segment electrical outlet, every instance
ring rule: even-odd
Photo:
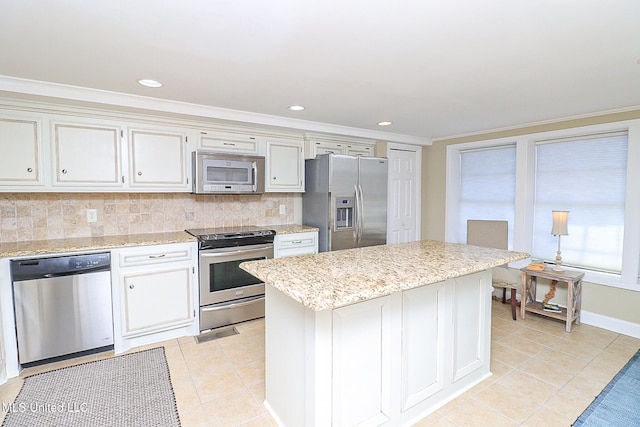
[[[97,210],[95,209],[87,209],[86,213],[87,215],[87,221],[88,223],[97,222]]]
[[[286,213],[286,205],[281,204],[280,206],[279,204],[279,214],[281,215],[285,215]]]

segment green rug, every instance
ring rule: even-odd
[[[609,426],[623,427],[630,426],[640,426],[640,349],[602,391],[584,412],[577,419],[572,426],[592,426],[596,427]]]
[[[176,404],[168,367],[163,347],[152,349],[91,362],[37,374],[25,378],[22,388],[15,400],[9,407],[3,423],[2,427],[79,426],[180,426]]]

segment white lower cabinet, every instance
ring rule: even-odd
[[[316,230],[311,232],[294,233],[284,234],[276,234],[274,241],[274,258],[280,258],[290,256],[313,254],[318,253],[318,233]]]
[[[391,338],[391,297],[383,297],[333,310],[333,369],[332,373],[333,393],[333,413],[332,426],[381,425],[390,419],[391,405],[391,394],[385,391],[390,390],[391,356],[392,347]]]
[[[271,286],[267,287],[266,310],[266,394],[265,405],[281,426],[412,426],[433,411],[488,377],[490,372],[491,271],[484,271],[408,290],[330,310],[312,311]]]
[[[186,243],[129,248],[112,251],[112,275],[114,298],[115,349],[117,353],[132,347],[186,335],[194,335],[198,334],[197,309],[197,294],[195,286],[195,270],[197,250],[195,243]]]

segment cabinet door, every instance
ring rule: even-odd
[[[390,377],[391,369],[391,297],[381,297],[333,310],[333,426],[380,425],[389,420],[391,413]]]
[[[266,174],[267,178],[266,182],[265,191],[270,192],[300,192],[304,191],[304,171],[303,142],[292,140],[279,140],[273,139],[267,141]]]
[[[327,141],[323,141],[321,142],[313,142],[311,146],[312,151],[311,158],[315,158],[317,155],[330,153],[337,154],[344,154],[344,149],[343,144]]]
[[[254,136],[230,132],[208,131],[201,131],[199,139],[199,148],[209,149],[213,150],[240,153],[252,153],[254,154],[258,152],[258,146],[259,138]]]
[[[276,235],[274,241],[274,258],[279,258],[291,256],[310,254],[314,254],[318,252],[318,232],[304,232],[302,233],[296,233],[280,235]]]
[[[120,129],[116,126],[102,126],[96,125],[52,123],[53,150],[53,179],[54,185],[71,186],[121,187],[119,137]]]
[[[40,121],[33,119],[22,119],[6,117],[0,117],[0,152],[4,154],[0,155],[0,184],[5,185],[15,184],[20,185],[36,185],[41,184],[40,161],[40,133]]]
[[[358,156],[372,156],[373,154],[373,150],[371,146],[361,145],[350,144],[345,147],[345,154],[349,155]]]
[[[129,271],[123,274],[121,282],[123,287],[122,336],[129,336],[168,328],[183,324],[187,324],[193,321],[193,311],[191,291],[191,264],[182,264],[163,269],[150,269],[134,271]]]
[[[147,131],[143,130],[129,130],[130,177],[130,187],[151,187],[157,189],[187,189],[188,183],[186,173],[186,135],[180,133]]]

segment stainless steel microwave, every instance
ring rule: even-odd
[[[265,157],[227,154],[199,151],[193,151],[192,156],[192,168],[193,172],[192,189],[193,194],[259,194],[264,193],[264,173]]]

